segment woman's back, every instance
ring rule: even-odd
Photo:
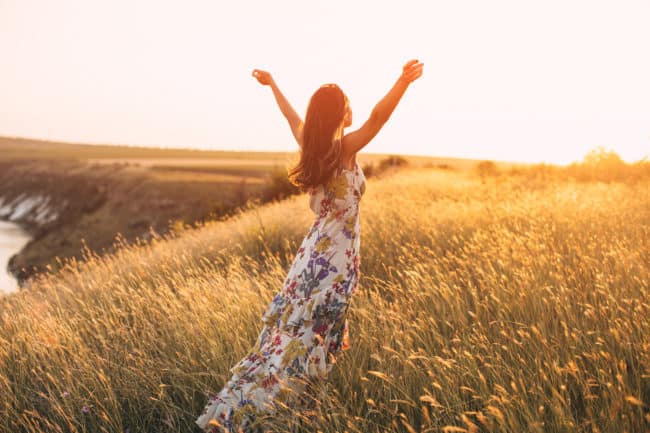
[[[327,213],[333,210],[351,210],[354,206],[358,207],[358,203],[365,191],[366,185],[366,177],[356,161],[352,170],[340,166],[327,183],[312,187],[308,190],[310,198],[310,207],[317,216],[323,213]]]

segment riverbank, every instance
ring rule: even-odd
[[[244,202],[246,198],[260,194],[262,183],[241,178],[233,182],[211,179],[196,174],[172,181],[152,175],[151,170],[142,167],[115,163],[105,164],[71,160],[44,161],[40,160],[0,162],[0,218],[19,224],[33,237],[26,246],[10,260],[8,268],[21,284],[32,275],[45,269],[58,270],[64,258],[82,258],[84,247],[100,253],[113,251],[115,238],[119,234],[124,241],[146,240],[156,233],[164,234],[178,224],[182,225],[216,217]]]
[[[124,158],[139,149],[120,146],[111,147],[42,142],[30,140],[0,138],[0,219],[20,225],[32,238],[19,253],[11,258],[7,267],[22,286],[29,277],[46,269],[56,272],[68,259],[82,260],[85,247],[99,254],[114,251],[117,238],[123,243],[146,240],[157,234],[164,234],[177,227],[219,217],[261,194],[270,170],[269,164],[253,171],[238,173],[235,164],[225,168],[226,173],[217,171],[214,166],[208,171],[195,170],[201,162],[209,163],[209,152],[186,151],[185,155],[194,157],[194,164],[179,164],[178,152],[155,149],[145,149],[150,153],[140,153],[136,160]],[[147,157],[162,157],[152,165]],[[164,161],[177,166],[164,166]]]

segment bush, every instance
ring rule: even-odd
[[[379,172],[384,171],[389,168],[398,167],[402,167],[408,165],[408,161],[404,158],[396,155],[392,155],[388,157],[383,159],[379,163]]]
[[[619,155],[612,151],[608,151],[601,146],[600,146],[587,153],[583,159],[582,164],[586,166],[593,167],[608,167],[608,168],[625,166],[625,162],[621,159]]]
[[[266,202],[283,199],[300,192],[298,188],[289,181],[286,169],[282,168],[277,168],[272,170],[269,176],[268,184],[261,197],[262,202]]]
[[[479,176],[484,177],[497,175],[499,171],[495,163],[489,160],[479,162],[476,166],[476,170]]]
[[[375,176],[377,172],[375,165],[372,163],[367,163],[362,166],[362,170],[364,174],[365,177],[368,178]]]
[[[395,155],[391,155],[381,160],[377,164],[370,162],[363,165],[362,169],[365,177],[368,178],[377,176],[390,169],[395,168],[403,167],[409,164],[408,160],[400,156]]]

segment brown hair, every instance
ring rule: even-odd
[[[347,98],[337,84],[324,84],[312,96],[309,103],[303,127],[303,141],[300,153],[300,159],[296,166],[289,170],[289,181],[304,191],[310,187],[314,187],[327,182],[338,167],[341,155],[341,140],[343,121],[345,115]]]

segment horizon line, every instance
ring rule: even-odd
[[[124,147],[125,148],[149,150],[151,149],[166,150],[176,150],[202,152],[221,152],[244,153],[256,152],[263,153],[297,153],[300,149],[296,146],[296,150],[284,150],[250,149],[245,150],[237,149],[230,149],[226,148],[212,149],[197,147],[189,147],[167,146],[140,144],[120,144],[101,142],[83,142],[59,140],[20,136],[6,135],[0,134],[0,139],[17,140],[68,145],[85,146]],[[579,160],[565,163],[561,163],[544,161],[525,161],[505,160],[474,157],[447,156],[428,154],[420,154],[393,152],[367,152],[363,150],[359,152],[369,155],[397,155],[411,157],[481,161],[491,161],[509,164],[520,164],[531,165],[538,164],[562,166],[566,166],[582,162]],[[603,146],[594,146],[593,150],[601,148],[616,154],[627,164],[641,163],[650,159],[650,154],[647,154],[635,161],[627,161],[621,157],[615,150],[607,148]]]

